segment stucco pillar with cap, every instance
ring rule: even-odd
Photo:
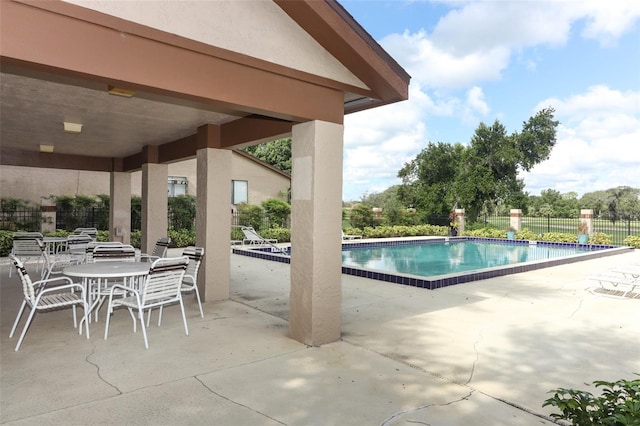
[[[110,199],[109,222],[109,235],[110,241],[119,241],[125,244],[130,244],[131,222],[131,174],[127,172],[112,172],[110,176]]]
[[[167,236],[168,226],[167,212],[168,208],[168,192],[167,187],[168,165],[164,164],[147,163],[142,165],[142,213],[141,250],[145,253],[152,253],[155,243],[159,238]]]
[[[230,274],[230,248],[231,216],[230,204],[231,196],[231,172],[232,154],[231,150],[212,148],[204,148],[197,151],[197,193],[196,216],[196,245],[204,248],[205,254],[198,275],[198,287],[202,301],[209,300],[224,300],[229,298]]]
[[[313,121],[292,126],[292,159],[291,280],[289,325],[290,337],[308,345],[320,345],[338,340],[341,335],[341,263],[342,177],[343,151],[343,125],[318,121]]]

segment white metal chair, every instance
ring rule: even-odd
[[[78,283],[73,283],[69,277],[61,277],[33,282],[25,268],[23,262],[14,255],[9,255],[17,270],[22,282],[24,295],[22,303],[10,333],[9,337],[12,338],[26,306],[28,305],[31,311],[22,331],[14,351],[19,350],[23,340],[36,312],[41,311],[49,311],[72,307],[74,328],[78,327],[77,323],[76,306],[80,305],[84,311],[84,320],[87,338],[89,338],[89,330],[87,318],[88,314],[88,307],[84,287]],[[57,285],[47,289],[47,285],[54,282],[64,282],[67,284]],[[79,334],[82,334],[82,327],[79,327]]]
[[[249,227],[243,226],[241,229],[245,237],[242,242],[243,245],[248,244],[252,245],[273,244],[279,241],[276,239],[266,239],[259,235],[253,227]]]
[[[79,227],[79,228],[74,229],[73,234],[78,235],[87,235],[91,237],[92,241],[96,241],[97,239],[97,235],[98,231],[97,228],[93,227]]]
[[[72,234],[67,237],[67,251],[63,254],[68,254],[81,255],[85,252],[87,247],[93,240],[90,235],[84,234]]]
[[[204,254],[204,248],[189,246],[184,249],[182,255],[188,257],[189,261],[182,284],[181,289],[182,294],[195,293],[199,308],[201,317],[204,318],[204,316],[201,301],[197,284],[197,279],[198,273]]]
[[[133,320],[134,333],[137,329],[137,319],[133,312],[135,308],[142,329],[146,349],[149,349],[144,318],[144,311],[178,302],[180,306],[186,335],[188,335],[188,329],[181,292],[181,286],[189,260],[186,256],[176,258],[161,258],[152,263],[149,273],[139,289],[118,285],[112,286],[108,301],[108,309],[104,337],[105,341],[108,337],[110,318],[114,309],[121,306],[127,308]],[[121,298],[114,298],[116,290],[123,290],[128,294]],[[162,313],[160,313],[158,325],[161,326]]]
[[[157,240],[155,244],[154,248],[151,254],[143,253],[140,256],[140,261],[152,262],[160,258],[165,258],[171,239],[168,237],[162,237]]]
[[[98,243],[93,249],[91,256],[91,262],[97,263],[100,262],[136,262],[136,255],[135,248],[130,245],[125,245],[120,243],[112,244],[109,243],[105,244]],[[116,285],[120,285],[124,284],[122,280],[104,280],[92,289],[92,300],[99,300],[97,307],[95,309],[95,320],[98,320],[99,311],[107,297],[111,294],[111,288]],[[125,295],[125,291],[117,291],[116,294]]]
[[[42,241],[43,235],[38,232],[15,232],[12,237],[12,247],[11,254],[17,257],[24,263],[30,260],[36,260],[36,272],[39,272],[40,264],[44,264],[45,260],[43,256],[44,248]],[[9,277],[12,277],[12,268],[9,269]]]

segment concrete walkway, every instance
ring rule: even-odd
[[[152,324],[148,331],[150,349],[145,351],[142,333],[133,334],[131,319],[126,311],[115,311],[108,340],[104,341],[104,317],[92,326],[89,340],[73,331],[70,310],[37,315],[19,352],[13,351],[17,338],[7,338],[21,300],[19,280],[14,273],[9,280],[7,259],[3,259],[0,289],[1,305],[0,423],[15,425],[76,425],[95,424],[178,425],[548,425],[551,408],[541,406],[551,388],[570,387],[594,391],[593,380],[632,379],[640,367],[640,299],[613,298],[587,291],[597,285],[585,277],[617,265],[640,264],[640,250],[631,253],[429,291],[343,275],[342,341],[312,348],[287,338],[289,265],[232,255],[231,300],[204,304],[205,319],[199,317],[195,299],[186,300],[190,336],[185,336],[178,306],[165,309],[162,327]]]

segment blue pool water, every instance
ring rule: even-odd
[[[391,245],[372,247],[344,247],[342,253],[342,263],[346,266],[355,266],[370,269],[417,275],[427,277],[475,270],[519,263],[563,257],[588,252],[587,248],[567,247],[557,247],[545,245],[521,245],[475,241],[458,241],[454,242],[422,243],[410,245]]]
[[[450,239],[445,238],[360,240],[352,242],[343,243],[342,254],[342,273],[360,277],[429,289],[433,289],[554,266],[623,253],[633,249],[629,247],[618,247],[599,245],[581,245],[566,243],[554,243],[505,240],[484,238],[459,237]],[[231,251],[236,254],[285,263],[290,263],[291,257],[271,247],[255,248],[235,248]],[[289,253],[290,247],[285,247],[284,251]]]

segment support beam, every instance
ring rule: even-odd
[[[308,345],[320,345],[338,340],[341,334],[341,228],[343,140],[343,125],[314,121],[293,126],[292,141],[292,215],[291,236],[292,244],[289,331],[292,338]]]

